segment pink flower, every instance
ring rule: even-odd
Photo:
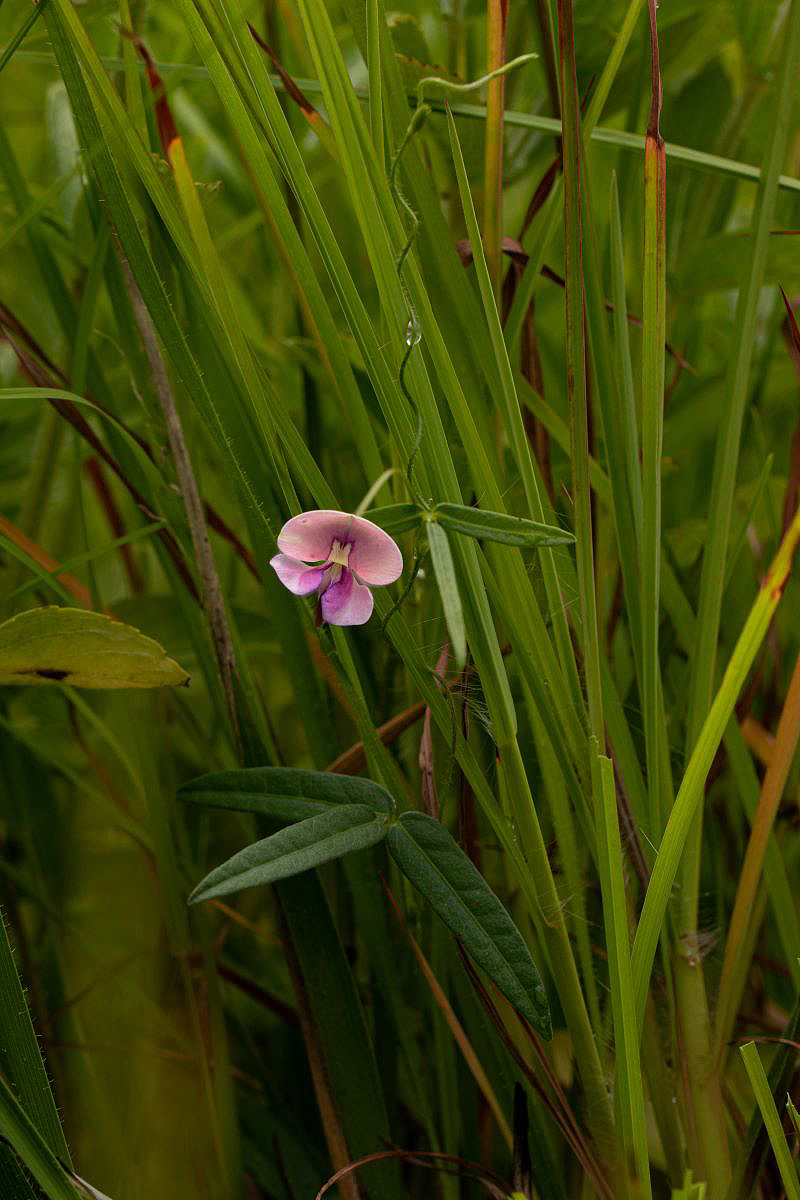
[[[295,595],[306,595],[316,592],[319,598],[318,621],[344,626],[364,624],[373,611],[373,598],[369,586],[384,586],[392,583],[401,575],[403,564],[402,555],[393,538],[366,518],[332,510],[316,510],[293,517],[283,527],[277,539],[280,552],[270,562],[283,584]]]

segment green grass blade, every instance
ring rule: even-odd
[[[800,1181],[774,1102],[767,1077],[762,1064],[756,1043],[751,1041],[739,1049],[746,1068],[769,1138],[778,1166],[786,1194],[787,1200],[800,1200]]]
[[[502,408],[504,421],[524,487],[529,516],[538,523],[544,523],[544,509],[534,469],[531,449],[525,431],[491,278],[485,255],[455,123],[451,114],[448,120],[451,147],[467,229],[473,249],[473,260],[501,387]],[[561,667],[576,703],[582,703],[579,681],[565,614],[560,598],[558,577],[552,556],[545,550],[541,558],[550,609],[553,614],[555,636]]]
[[[635,1165],[637,1180],[645,1198],[652,1196],[640,1056],[635,994],[632,975],[628,908],[623,873],[623,855],[617,813],[616,789],[611,759],[598,754],[596,758],[595,787],[600,874],[609,962],[609,976],[617,1061],[617,1081],[626,1147]]]
[[[774,91],[775,101],[753,220],[753,246],[738,295],[733,341],[734,353],[730,356],[725,388],[728,398],[725,408],[725,419],[717,445],[709,511],[709,526],[704,555],[698,616],[698,640],[709,652],[695,657],[690,690],[687,747],[691,748],[710,705],[715,673],[715,649],[719,627],[732,501],[739,455],[740,436],[747,397],[754,346],[758,299],[761,293],[770,230],[773,226],[780,168],[786,151],[794,86],[800,64],[800,4],[793,0],[785,19],[786,34],[780,71]]]
[[[693,823],[702,803],[705,780],[740,692],[783,594],[795,549],[800,536],[800,511],[787,532],[755,600],[732,654],[719,689],[688,763],[661,842],[637,929],[633,953],[633,967],[638,1019],[641,1025],[656,947],[660,936],[672,886],[681,864],[682,854]]]
[[[644,719],[651,838],[657,839],[667,814],[661,811],[661,800],[664,790],[660,772],[663,731],[659,653],[661,534],[661,466],[663,431],[666,300],[666,160],[659,125],[661,90],[655,15],[651,10],[652,99],[645,151],[644,180],[643,344],[642,349],[642,518],[641,567],[642,703]]]
[[[572,0],[558,0],[558,18],[563,124],[565,307],[566,319],[566,365],[570,428],[570,453],[572,473],[572,499],[575,516],[576,545],[583,659],[591,733],[600,741],[603,737],[602,689],[600,681],[599,638],[595,584],[593,535],[589,480],[588,409],[585,296],[582,254],[581,133],[577,86]]]

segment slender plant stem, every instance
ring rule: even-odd
[[[572,0],[558,0],[558,16],[563,122],[565,287],[566,324],[567,386],[569,401],[573,497],[583,653],[590,729],[600,745],[605,745],[599,655],[599,638],[594,573],[594,555],[589,474],[589,428],[585,299],[582,252],[581,181],[581,138],[575,55]]]
[[[660,129],[661,92],[655,0],[649,0],[651,38],[652,92],[644,159],[644,216],[645,222],[643,288],[642,408],[642,546],[641,550],[642,684],[651,837],[657,841],[666,815],[659,812],[659,799],[662,792],[659,774],[662,729],[660,695],[659,640],[661,538],[661,458],[664,394],[666,274],[666,161]]]
[[[503,164],[505,77],[499,74],[487,84],[484,156],[484,178],[483,241],[489,273],[495,295],[498,301],[501,275],[503,200]],[[503,66],[505,58],[505,36],[510,0],[487,0],[487,74],[495,71]]]
[[[203,505],[168,376],[153,323],[126,258],[115,236],[115,243],[151,373],[153,389],[161,405],[167,434],[184,503],[200,580],[201,593],[232,732],[238,744],[240,736],[234,684],[235,658],[220,582],[208,536]]]

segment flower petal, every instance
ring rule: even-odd
[[[391,536],[372,522],[362,517],[352,516],[350,538],[353,544],[349,559],[349,566],[363,582],[372,585],[387,585],[396,581],[402,573],[403,559],[401,551]]]
[[[362,625],[369,619],[373,609],[373,598],[369,588],[359,583],[354,577],[351,571],[344,569],[338,581],[330,584],[321,595],[321,611],[323,619],[329,623],[342,626]]]
[[[352,517],[348,514],[333,510],[317,510],[299,514],[286,522],[278,536],[278,547],[286,555],[309,562],[326,562],[334,539],[344,543],[350,540],[348,536]]]
[[[348,566],[368,585],[385,585],[393,582],[401,575],[403,563],[402,555],[394,540],[374,523],[364,518],[334,510],[318,510],[300,514],[286,522],[278,537],[278,546],[283,553],[310,563],[328,561],[334,539],[352,546]]]
[[[310,567],[305,563],[284,554],[277,554],[270,560],[270,564],[283,584],[295,595],[306,595],[315,591],[320,585],[324,572],[322,567]]]

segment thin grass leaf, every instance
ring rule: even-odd
[[[593,535],[588,464],[589,456],[588,433],[589,421],[587,379],[585,292],[582,257],[581,172],[581,133],[577,86],[572,0],[558,0],[558,28],[563,124],[564,218],[564,256],[567,390],[569,410],[572,499],[575,514],[576,552],[583,660],[590,730],[598,739],[602,738],[603,725],[594,565]]]
[[[781,800],[800,739],[800,657],[796,661],[776,732],[773,756],[765,775],[736,889],[736,894],[725,943],[716,1014],[715,1039],[718,1050],[729,1037],[738,1005],[746,962],[739,962],[744,957],[747,930],[752,918],[765,870],[767,850]],[[732,988],[732,977],[737,975],[739,979]]]
[[[710,705],[715,671],[715,649],[719,627],[732,501],[739,455],[740,438],[755,342],[757,307],[762,285],[770,230],[773,226],[779,173],[787,142],[794,83],[800,63],[800,4],[793,0],[784,20],[786,33],[762,175],[756,200],[752,224],[753,248],[744,270],[738,296],[732,344],[734,349],[727,373],[725,419],[717,444],[709,510],[709,527],[705,547],[698,614],[698,639],[710,652],[695,658],[691,682],[687,748],[691,748]]]
[[[595,775],[600,872],[609,959],[609,973],[614,1028],[618,1059],[618,1084],[627,1151],[634,1162],[637,1180],[644,1196],[652,1196],[638,1030],[631,960],[628,907],[625,894],[622,846],[618,821],[613,765],[610,759],[598,754]]]
[[[756,1043],[751,1041],[739,1049],[746,1068],[750,1081],[777,1163],[786,1194],[787,1200],[800,1200],[800,1179],[788,1145],[772,1095],[767,1077],[761,1061]]]
[[[666,299],[666,159],[659,125],[662,91],[654,0],[650,0],[651,68],[651,102],[645,150],[644,179],[644,223],[642,386],[642,434],[641,609],[641,670],[651,837],[656,841],[666,815],[661,806],[663,791],[660,769],[663,760],[661,743],[663,731],[659,647],[661,533],[661,465],[663,432]]]
[[[453,116],[449,114],[448,121],[451,148],[458,181],[460,198],[473,251],[473,260],[499,379],[504,421],[522,479],[529,515],[537,523],[544,524],[544,511],[530,447],[525,432],[506,345],[472,200],[464,161]],[[550,609],[553,614],[555,637],[562,671],[577,705],[583,704],[575,661],[563,606],[559,602],[559,584],[558,575],[552,555],[545,549],[541,558]]]
[[[633,967],[637,1004],[637,1016],[641,1026],[652,965],[673,882],[679,869],[685,844],[703,799],[704,783],[739,694],[784,592],[800,533],[800,511],[795,516],[768,571],[734,649],[712,706],[688,763],[662,839],[638,924],[633,951]]]

